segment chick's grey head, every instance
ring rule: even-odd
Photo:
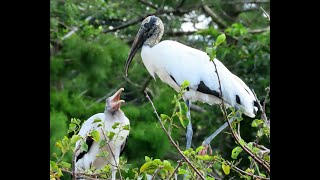
[[[105,112],[111,112],[109,113],[113,114],[117,111],[120,110],[121,103],[125,102],[124,100],[120,100],[120,98],[121,94],[124,89],[125,88],[120,88],[115,94],[110,97],[106,99],[106,103]]]
[[[139,49],[144,45],[146,45],[152,47],[156,45],[161,39],[163,35],[164,30],[164,26],[160,18],[159,18],[155,16],[149,16],[143,20],[141,24],[141,26],[139,30],[131,47],[131,49],[126,63],[125,70],[126,77],[128,74],[128,69],[130,65],[133,58]]]

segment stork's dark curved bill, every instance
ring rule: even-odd
[[[147,34],[145,33],[146,29],[144,28],[140,28],[139,32],[138,32],[134,41],[131,48],[128,58],[126,62],[125,69],[125,75],[128,76],[128,69],[131,63],[131,62],[135,55],[137,51],[141,48],[147,37]]]

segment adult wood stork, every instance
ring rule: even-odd
[[[116,174],[117,166],[119,162],[119,157],[123,150],[127,142],[127,139],[129,134],[129,130],[124,130],[123,127],[126,126],[130,126],[129,119],[125,115],[120,109],[121,103],[125,102],[124,100],[120,100],[121,92],[125,89],[121,88],[114,94],[110,97],[106,99],[106,105],[104,113],[99,113],[92,116],[83,124],[78,134],[84,138],[85,138],[85,142],[88,146],[88,151],[82,151],[81,148],[76,152],[76,162],[75,166],[76,168],[76,172],[82,172],[88,169],[92,166],[98,169],[102,168],[106,165],[110,163],[112,171],[112,180],[116,180]],[[99,142],[95,142],[91,136],[88,136],[92,130],[97,130],[100,134],[100,140],[105,140],[109,145],[107,144],[101,147],[100,148]],[[115,135],[111,141],[109,138],[106,139],[106,132],[113,132],[117,137]],[[103,151],[107,151],[108,153],[107,158],[103,157],[98,157],[96,156]],[[100,119],[102,123],[94,123],[94,119]],[[116,129],[112,127],[115,123],[119,123]],[[79,140],[76,144],[76,149],[80,142]],[[102,133],[103,130],[105,134]]]
[[[208,55],[204,52],[187,46],[175,41],[168,40],[160,41],[164,31],[164,26],[160,18],[153,16],[149,16],[143,20],[140,28],[132,45],[125,67],[126,77],[128,74],[128,69],[136,52],[141,48],[141,57],[144,65],[152,77],[156,80],[156,75],[165,83],[177,91],[179,91],[181,83],[186,80],[190,82],[190,85],[183,97],[188,107],[187,117],[189,118],[189,123],[187,127],[186,140],[187,138],[186,149],[190,148],[193,134],[190,112],[190,106],[191,102],[199,101],[211,104],[219,104],[222,102],[219,93],[219,84],[215,66]],[[255,117],[258,109],[257,103],[253,94],[246,84],[238,77],[230,72],[218,59],[214,59],[220,79],[223,99],[227,107],[233,106],[238,109],[242,109],[245,115],[251,117]],[[221,128],[206,139],[202,144],[205,148],[200,154],[205,154],[212,139],[227,126],[226,122]]]

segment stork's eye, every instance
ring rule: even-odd
[[[150,27],[149,23],[145,23],[144,26],[145,28],[149,28]]]

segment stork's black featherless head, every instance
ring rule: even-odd
[[[142,22],[142,26],[147,29],[150,29],[156,25],[157,19],[159,19],[158,17],[154,16],[150,16],[146,18],[145,21]]]
[[[162,37],[164,30],[164,26],[160,18],[159,18],[155,16],[149,16],[143,20],[140,28],[132,45],[125,67],[125,72],[126,76],[128,75],[128,71],[129,65],[130,65],[133,58],[139,49],[144,45],[146,45],[152,47],[158,43]]]

